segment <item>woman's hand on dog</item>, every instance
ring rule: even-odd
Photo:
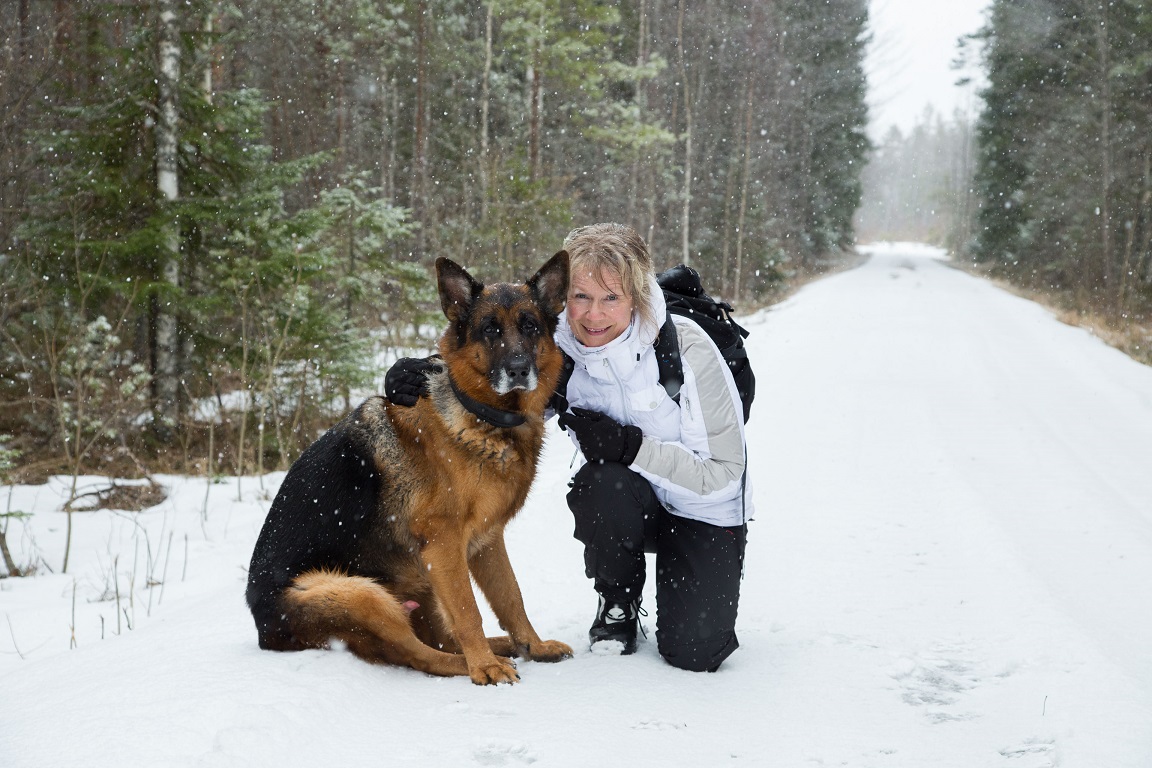
[[[384,387],[385,395],[392,403],[406,407],[414,406],[420,397],[427,396],[429,391],[428,376],[442,370],[438,357],[434,356],[426,358],[399,358],[386,373]]]

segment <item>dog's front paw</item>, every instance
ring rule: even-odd
[[[469,675],[473,683],[480,685],[488,685],[506,683],[515,683],[519,681],[520,677],[512,660],[507,658],[495,656],[490,659],[474,665],[469,663]]]
[[[528,647],[526,657],[534,661],[547,662],[557,662],[573,657],[573,651],[571,647],[563,642],[552,640],[543,640],[532,644]]]

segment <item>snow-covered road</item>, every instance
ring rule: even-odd
[[[997,752],[1034,755],[1021,765],[1152,765],[1152,598],[1152,372],[1079,330],[1059,324],[1047,311],[947,266],[920,249],[876,248],[866,266],[815,284],[773,311],[753,331],[767,408],[758,412],[752,449],[761,462],[762,551],[767,615],[784,636],[809,642],[823,631],[845,647],[835,656],[847,675],[867,670],[870,689],[888,656],[890,683],[922,723],[936,726],[914,741],[925,765],[994,765]],[[910,713],[887,713],[867,742]],[[875,665],[853,661],[851,648],[866,654],[876,648]],[[860,759],[837,751],[851,765]],[[936,751],[954,738],[954,749]]]
[[[559,665],[521,664],[521,684],[493,689],[360,662],[344,653],[275,654],[258,651],[242,593],[248,554],[280,475],[245,480],[240,501],[235,482],[211,486],[208,519],[202,523],[205,481],[173,477],[170,501],[138,516],[109,513],[78,515],[72,574],[0,582],[0,730],[0,767],[68,766],[527,765],[584,768],[603,765],[955,768],[1149,768],[1152,760],[1152,372],[1030,303],[950,267],[923,246],[877,246],[863,266],[810,285],[781,305],[747,319],[759,391],[748,433],[759,515],[752,523],[738,630],[743,647],[715,674],[692,675],[663,665],[649,640],[634,657],[602,657],[582,650],[595,605],[563,499],[572,451],[566,437],[554,431],[530,502],[510,530],[509,547],[537,630],[581,649]],[[63,547],[58,485],[15,488],[11,506],[37,512],[9,532],[19,562],[34,550],[55,566]],[[135,572],[131,629],[112,630],[116,607],[104,597],[115,571],[122,592]],[[166,569],[163,599],[144,586],[144,573]]]

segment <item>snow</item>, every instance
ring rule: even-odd
[[[509,531],[509,546],[530,615],[541,634],[577,647],[576,657],[559,664],[521,663],[519,685],[484,688],[399,668],[370,666],[342,651],[283,654],[259,651],[242,595],[250,550],[282,473],[210,484],[202,478],[160,477],[172,494],[163,504],[141,513],[76,512],[70,573],[0,580],[0,765],[10,768],[173,766],[411,765],[452,766],[712,765],[1039,768],[1043,766],[1146,768],[1152,763],[1152,425],[1152,372],[1039,307],[949,266],[941,253],[922,246],[880,244],[864,266],[815,282],[775,308],[744,319],[760,384],[749,430],[759,518],[752,522],[738,629],[741,647],[716,674],[692,674],[663,664],[650,637],[631,658],[590,653],[584,640],[596,605],[563,500],[572,452],[561,433],[552,433],[532,496]],[[11,488],[11,507],[36,513],[8,530],[17,563],[39,558],[57,571],[63,558],[65,481]],[[652,632],[656,609],[651,584],[645,597]]]

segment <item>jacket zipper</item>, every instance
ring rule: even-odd
[[[608,358],[606,357],[603,362],[608,369],[618,388],[621,398],[622,411],[625,417],[624,424],[631,424],[631,412],[628,403],[627,393],[620,376],[618,374]]]

